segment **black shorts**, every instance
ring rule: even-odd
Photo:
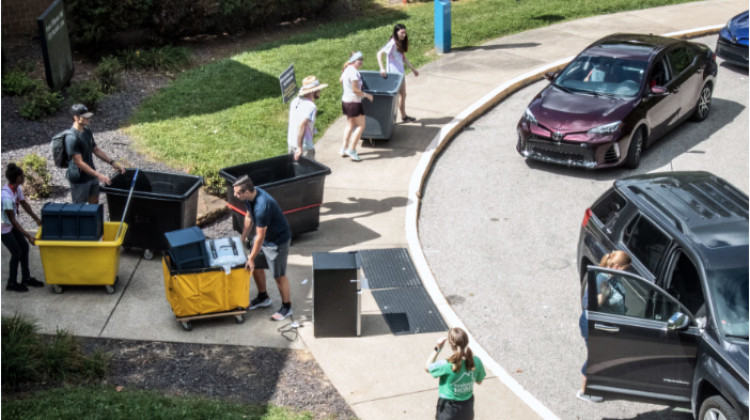
[[[364,114],[363,106],[361,102],[342,102],[342,110],[343,114],[350,118],[354,118]]]
[[[436,420],[472,420],[474,417],[474,396],[465,401],[461,401],[449,400],[441,398],[438,399],[436,414]]]

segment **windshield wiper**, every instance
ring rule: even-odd
[[[573,93],[571,89],[567,88],[564,87],[558,84],[554,84],[554,86],[567,93]]]
[[[603,96],[611,98],[615,98],[617,97],[615,94],[611,93],[596,91],[592,91],[588,92],[596,96]]]

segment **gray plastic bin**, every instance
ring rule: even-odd
[[[373,102],[363,98],[362,102],[366,118],[366,127],[361,137],[367,139],[389,139],[392,134],[394,125],[397,117],[398,105],[397,98],[403,79],[402,75],[395,73],[387,73],[387,77],[383,78],[378,71],[360,71],[363,81],[363,91],[373,95]]]

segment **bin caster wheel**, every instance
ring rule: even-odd
[[[237,324],[241,324],[245,322],[243,315],[236,315],[235,318]]]
[[[153,251],[152,251],[149,249],[145,249],[143,253],[143,258],[147,260],[149,260],[153,259],[154,255]]]
[[[56,294],[61,294],[63,293],[63,289],[62,286],[58,285],[52,285],[51,288],[52,288],[52,292]]]
[[[192,330],[192,326],[190,322],[181,322],[181,324],[184,330],[186,331],[190,331]]]
[[[105,285],[105,290],[107,294],[114,294],[116,289],[115,289],[114,285]]]

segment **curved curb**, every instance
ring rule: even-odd
[[[439,154],[452,140],[459,131],[515,92],[543,78],[545,72],[558,71],[565,67],[575,56],[571,56],[544,66],[540,67],[518,76],[500,85],[461,112],[448,123],[443,126],[430,143],[422,155],[411,177],[408,190],[405,221],[406,238],[413,261],[425,287],[442,315],[450,326],[457,326],[466,330],[472,343],[472,349],[498,378],[543,419],[559,419],[556,415],[527,391],[494,360],[474,338],[442,294],[423,253],[418,232],[418,220],[423,188],[428,174]],[[714,25],[688,30],[668,33],[662,35],[677,38],[692,38],[716,33],[725,25]]]

